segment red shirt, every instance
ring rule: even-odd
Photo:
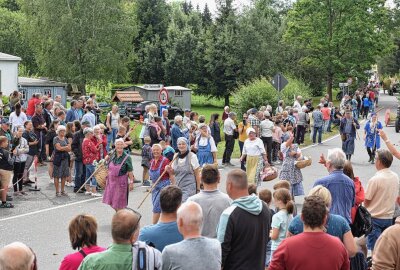
[[[64,257],[63,261],[61,263],[59,270],[77,270],[79,267],[84,258],[82,254],[79,252],[75,252]],[[106,249],[102,247],[96,246],[92,246],[90,247],[86,247],[82,249],[84,253],[88,255],[94,253],[105,251]]]
[[[150,165],[150,170],[157,170],[161,163],[163,159],[162,155],[158,160],[157,162],[153,159],[151,160]],[[160,176],[165,170],[165,168],[169,163],[170,162],[168,158],[164,158],[164,160],[161,166],[160,172]],[[165,173],[161,180],[165,180],[169,179],[169,174],[167,173]],[[151,180],[155,181],[158,179],[152,179]]]
[[[353,223],[355,218],[357,208],[365,199],[365,195],[364,190],[362,184],[359,179],[359,177],[355,177],[354,181],[355,189],[355,194],[356,192],[355,199],[355,205],[351,210],[351,216]]]
[[[321,112],[323,116],[323,120],[328,120],[330,119],[331,109],[328,107],[323,107],[322,109],[321,107]]]
[[[40,103],[40,100],[37,98],[32,98],[28,101],[28,105],[26,111],[26,115],[31,116],[33,116],[35,112],[35,106]]]
[[[344,246],[338,238],[323,232],[305,232],[288,238],[282,241],[277,249],[274,253],[268,270],[284,270],[288,269],[293,270],[350,270],[350,264],[348,254]]]
[[[107,147],[107,136],[103,134],[102,137],[102,141],[101,141],[94,136],[91,139],[95,145],[97,145],[101,144],[102,150],[99,148],[98,152],[98,156],[96,160],[98,161],[104,158],[107,154],[106,145]],[[103,150],[103,154],[101,157],[101,150],[102,152]]]
[[[373,101],[375,98],[375,92],[374,91],[370,91],[369,94],[370,99]]]
[[[96,160],[99,155],[99,151],[96,144],[91,140],[86,138],[85,138],[82,143],[82,152],[83,158],[82,156],[82,161],[84,165],[91,164]]]

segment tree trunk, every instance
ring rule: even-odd
[[[328,74],[327,81],[327,93],[329,96],[329,100],[332,101],[333,101],[334,96],[333,98],[332,94],[333,95],[332,91],[333,85],[333,74]]]
[[[81,95],[86,95],[86,84],[84,83],[79,83],[81,84],[77,84],[77,87]]]
[[[224,99],[225,97],[225,106],[229,106],[229,99],[230,95],[228,94],[229,95],[225,95]]]

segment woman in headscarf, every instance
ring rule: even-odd
[[[103,199],[103,203],[110,205],[115,211],[126,208],[128,204],[128,199],[129,191],[133,190],[134,179],[132,161],[129,154],[124,150],[125,145],[124,140],[121,138],[115,140],[115,155],[106,157],[106,159],[110,159],[108,167],[108,174]]]
[[[248,137],[244,143],[242,155],[240,159],[241,162],[246,160],[246,172],[249,184],[254,184],[261,185],[260,178],[260,173],[264,166],[264,161],[267,165],[268,162],[266,153],[263,142],[260,138],[256,137],[256,131],[252,128],[248,128],[246,131]]]
[[[303,177],[300,169],[295,166],[296,160],[302,156],[301,151],[297,144],[293,144],[294,138],[293,134],[287,132],[283,137],[283,141],[281,145],[281,151],[283,155],[283,161],[281,170],[279,174],[279,180],[286,180],[290,181],[291,185],[291,193],[293,197],[298,196],[304,195],[303,181]]]
[[[151,182],[154,185],[158,179],[164,172],[166,167],[170,162],[167,157],[162,156],[162,146],[159,144],[153,144],[152,149],[152,154],[153,158],[150,162],[149,174]],[[171,184],[168,173],[165,173],[158,183],[154,187],[152,191],[153,218],[152,222],[155,224],[158,222],[160,215],[161,211],[160,202],[160,194],[162,189],[167,186]]]
[[[184,202],[191,196],[199,192],[200,188],[200,166],[196,155],[189,151],[189,144],[188,140],[184,137],[180,137],[177,141],[178,150],[177,157],[173,163],[171,167],[169,164],[166,168],[170,176],[172,183],[177,185],[182,191],[183,195],[182,202]]]
[[[371,119],[366,122],[364,129],[364,134],[365,146],[367,150],[369,157],[369,161],[367,161],[372,163],[370,164],[374,164],[375,156],[375,151],[380,148],[380,137],[379,132],[383,127],[382,123],[381,122],[377,120],[377,116],[375,112],[371,114]]]
[[[217,148],[214,141],[213,137],[208,133],[208,130],[207,125],[202,123],[203,124],[199,124],[199,130],[200,134],[199,135],[195,141],[195,148],[197,151],[197,157],[199,161],[199,163],[201,167],[206,164],[213,164],[217,163]]]

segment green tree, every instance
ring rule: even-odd
[[[5,8],[11,11],[18,11],[20,10],[20,6],[17,2],[16,0],[0,0],[0,7]]]
[[[83,92],[87,83],[95,80],[121,82],[127,79],[127,62],[130,56],[130,43],[133,39],[134,31],[131,13],[133,6],[128,1],[112,0],[54,0],[50,1],[42,0],[23,0],[22,9],[27,16],[26,25],[28,36],[33,45],[40,71],[47,76],[78,84]]]
[[[204,7],[204,9],[202,13],[202,19],[203,27],[206,28],[210,26],[211,24],[212,26],[212,15],[207,4],[207,2]]]
[[[305,51],[300,60],[303,65],[314,67],[322,72],[326,81],[328,93],[332,99],[332,89],[335,79],[351,76],[363,76],[365,70],[368,70],[375,61],[375,56],[385,54],[389,47],[389,34],[385,31],[388,20],[388,15],[384,0],[322,0],[318,1],[312,0],[298,0],[288,14],[287,29],[285,38],[287,42]]]

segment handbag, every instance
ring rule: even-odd
[[[357,237],[361,237],[363,235],[368,235],[372,230],[372,220],[371,215],[367,209],[363,206],[362,205],[358,206],[353,224],[350,225],[353,236]]]
[[[295,163],[296,168],[301,169],[305,168],[309,166],[311,166],[312,162],[312,161],[311,157],[307,156],[306,156],[304,157],[302,158],[304,159],[299,160],[298,159]]]

